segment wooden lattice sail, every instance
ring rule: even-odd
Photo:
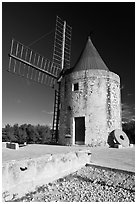
[[[61,69],[58,65],[37,53],[32,50],[28,47],[19,42],[14,39],[12,39],[11,47],[9,56],[10,56],[8,71],[19,75],[20,76],[26,77],[28,79],[36,81],[36,82],[54,87],[55,84],[61,70]]]
[[[61,66],[61,69],[69,69],[70,67],[70,62],[71,44],[71,35],[72,29],[67,23],[57,16],[56,21],[55,37],[54,44],[53,61],[56,65],[57,63],[60,68]]]

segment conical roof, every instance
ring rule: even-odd
[[[73,69],[73,72],[76,71],[92,69],[104,70],[109,71],[109,70],[103,61],[98,52],[94,46],[89,36],[86,44],[86,45],[79,58],[76,64]]]

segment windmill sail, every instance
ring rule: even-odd
[[[71,43],[71,36],[72,28],[64,21],[59,17],[57,15],[56,22],[55,37],[54,44],[53,59],[53,63],[57,64],[60,68],[62,70],[60,71],[65,70],[70,68],[70,61]],[[58,82],[59,82],[58,91],[55,90],[55,98],[54,111],[53,120],[53,124],[52,131],[53,129],[52,136],[52,140],[53,142],[57,142],[58,140],[59,124],[60,110],[60,81],[61,77],[60,75]]]
[[[61,70],[59,66],[53,62],[52,62],[39,54],[35,52],[28,47],[19,42],[14,39],[12,39],[11,47],[9,57],[10,55],[8,71],[20,75],[18,76],[22,76],[28,79],[30,79],[42,84],[48,85],[54,87],[55,84]]]
[[[53,62],[63,69],[69,69],[70,67],[70,61],[71,43],[71,34],[72,30],[71,26],[68,25],[66,21],[64,21],[59,17],[57,15],[56,22],[55,36],[54,45],[53,58]]]

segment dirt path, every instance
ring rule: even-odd
[[[95,164],[96,165],[108,167],[113,168],[135,172],[135,149],[134,147],[132,148],[124,148],[120,149],[108,148],[96,148],[96,149],[92,151],[91,163]]]

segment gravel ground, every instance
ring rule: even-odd
[[[135,202],[135,174],[127,173],[114,170],[102,169],[102,168],[87,166],[89,167],[84,167],[76,172],[63,178],[61,178],[54,182],[40,187],[34,192],[28,194],[20,199],[14,199],[10,201],[17,202]]]

